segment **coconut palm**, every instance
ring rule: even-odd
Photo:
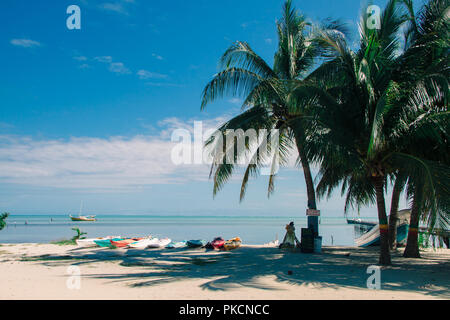
[[[214,195],[218,192],[236,169],[235,162],[245,157],[250,160],[245,171],[241,187],[240,200],[244,198],[249,176],[257,176],[261,167],[268,164],[271,166],[268,190],[268,196],[274,191],[275,163],[285,164],[292,144],[296,146],[299,156],[299,161],[303,169],[307,190],[308,208],[316,210],[316,198],[311,170],[303,146],[307,138],[305,133],[308,124],[304,119],[308,112],[306,104],[292,112],[288,102],[289,95],[295,83],[305,78],[311,70],[321,50],[314,37],[317,28],[310,23],[292,7],[291,0],[284,3],[282,20],[277,22],[278,38],[278,50],[275,55],[273,69],[244,42],[236,42],[225,52],[220,61],[220,71],[204,88],[201,108],[203,109],[210,103],[227,94],[244,98],[242,113],[222,125],[217,131],[218,135],[212,135],[205,145],[212,147],[213,162],[210,173],[214,178]],[[245,143],[245,150],[236,150],[232,144],[217,144],[221,137],[226,137],[230,129],[253,129],[278,130],[278,151],[267,147],[266,139],[260,143]],[[337,22],[329,21],[321,27],[338,33],[346,31]],[[225,161],[231,149],[234,155],[233,161]]]
[[[9,215],[9,213],[2,213],[4,214],[0,214],[0,230],[2,230],[6,225],[5,219],[6,221],[6,219]]]
[[[399,32],[404,27],[407,16],[400,1],[390,0],[383,11],[381,19],[381,29],[367,29],[367,15],[364,11],[361,16],[360,33],[360,46],[356,52],[350,50],[344,37],[332,39],[329,34],[323,31],[322,42],[330,48],[328,57],[330,60],[321,65],[308,79],[316,89],[308,95],[304,84],[299,84],[299,95],[295,89],[291,99],[295,101],[303,101],[307,95],[309,101],[315,100],[314,108],[316,125],[307,144],[307,158],[320,164],[320,181],[317,188],[318,195],[330,194],[337,186],[342,185],[342,194],[347,193],[346,206],[353,205],[359,206],[376,202],[380,227],[380,264],[390,264],[387,221],[384,194],[388,178],[396,175],[400,172],[408,178],[417,193],[424,195],[424,190],[429,190],[429,200],[436,199],[436,188],[433,187],[440,177],[423,173],[432,171],[432,167],[436,167],[420,149],[419,138],[424,137],[435,139],[446,135],[445,122],[446,112],[442,113],[439,109],[447,95],[448,87],[442,77],[443,68],[435,66],[435,74],[420,78],[414,77],[405,78],[403,71],[413,72],[413,69],[404,69],[406,62],[412,58],[401,50]],[[417,198],[417,209],[422,205],[422,200]],[[428,140],[429,145],[434,146],[437,140]],[[439,125],[435,127],[431,126],[439,121]]]
[[[403,82],[407,99],[404,104],[409,107],[408,112],[411,120],[417,119],[413,124],[418,135],[414,144],[409,146],[410,153],[422,158],[427,158],[441,166],[437,177],[440,181],[438,185],[428,184],[423,180],[423,176],[431,175],[431,169],[417,176],[410,180],[410,196],[412,203],[410,229],[404,255],[406,257],[420,257],[417,240],[418,223],[421,219],[427,222],[431,230],[436,224],[442,228],[448,228],[449,215],[446,200],[448,196],[448,185],[444,187],[448,178],[449,157],[448,136],[449,131],[448,106],[450,67],[448,55],[450,44],[450,28],[448,14],[450,7],[450,0],[432,0],[425,4],[416,17],[411,0],[403,1],[409,12],[409,24],[405,34],[405,52],[398,71],[398,77]]]
[[[372,29],[367,25],[368,15],[365,10],[361,15],[359,49],[355,52],[351,51],[344,36],[334,38],[327,32],[322,32],[321,40],[329,49],[325,57],[330,59],[313,72],[309,79],[317,88],[315,95],[316,130],[312,132],[308,145],[309,159],[320,164],[318,191],[319,195],[330,194],[337,186],[342,185],[342,192],[347,194],[346,206],[355,204],[359,206],[376,202],[380,227],[380,264],[391,264],[388,241],[388,231],[384,192],[388,176],[394,173],[389,162],[392,147],[382,136],[382,115],[390,106],[390,97],[398,88],[391,78],[397,61],[399,45],[398,33],[404,21],[402,14],[399,10],[397,1],[390,0],[382,12],[380,29]],[[296,90],[293,99],[303,101],[305,94],[304,84],[299,84],[300,95]]]
[[[399,172],[393,176],[392,180],[394,181],[391,199],[391,203],[390,210],[388,225],[389,245],[390,250],[395,250],[397,246],[397,230],[399,217],[398,216],[399,203],[401,194],[405,188],[406,180],[405,182],[406,177]]]

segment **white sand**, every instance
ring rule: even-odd
[[[80,249],[75,246],[61,246],[49,244],[2,244],[0,248],[0,299],[270,299],[450,299],[450,250],[428,251],[422,253],[422,259],[403,259],[400,250],[393,255],[393,265],[381,270],[381,290],[370,290],[366,288],[367,266],[377,264],[378,249],[327,247],[322,254],[305,254],[282,251],[278,249],[259,246],[246,246],[231,252],[206,251],[202,249],[192,250],[135,250],[99,248]],[[69,266],[79,266],[81,289],[68,289],[66,282],[70,276],[67,272]],[[288,275],[289,269],[294,274]]]

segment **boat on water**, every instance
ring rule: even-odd
[[[70,217],[72,221],[91,221],[89,222],[97,221],[95,217],[96,216],[82,216],[74,217],[70,215],[68,216]]]
[[[224,250],[232,250],[236,249],[240,247],[242,243],[241,239],[239,237],[235,237],[235,238],[230,239],[224,242],[223,247]]]
[[[362,225],[372,227],[376,225],[377,224],[376,222],[368,221],[363,221],[362,219],[358,218],[353,218],[355,219],[349,218],[346,219],[348,224]]]
[[[187,241],[185,240],[181,241],[173,241],[169,243],[166,247],[168,249],[170,249],[183,248],[187,246]]]
[[[71,215],[69,215],[72,221],[79,221],[92,222],[96,221],[95,215],[86,216],[82,215],[83,202],[81,202],[80,209],[79,213],[77,217],[75,217]]]
[[[197,248],[205,246],[207,243],[207,241],[205,240],[190,240],[188,241],[187,242],[187,246],[191,248]]]

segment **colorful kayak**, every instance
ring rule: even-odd
[[[127,238],[129,239],[117,240],[110,240],[112,246],[114,246],[118,248],[124,248],[128,246],[130,244],[134,242],[136,242],[143,239],[144,238]]]
[[[159,248],[167,246],[171,241],[172,240],[168,238],[158,239],[156,238],[153,242],[149,244],[148,248]]]
[[[184,241],[175,242],[173,241],[166,246],[166,248],[171,249],[178,248],[182,248],[187,246],[187,241],[183,240]]]
[[[239,237],[235,237],[235,238],[225,241],[223,248],[226,250],[231,250],[236,249],[240,247],[242,243],[241,239]]]
[[[134,242],[131,243],[127,246],[130,248],[139,249],[143,249],[147,248],[152,241],[154,239],[150,236],[147,238],[145,238],[141,240]]]
[[[109,240],[115,238],[120,238],[116,236],[116,237],[109,236],[107,237],[103,237],[87,239],[80,239],[76,240],[77,245],[81,247],[94,247],[99,245],[94,241],[107,240],[109,245]]]
[[[111,247],[111,240],[118,241],[123,240],[123,238],[114,238],[112,239],[95,240],[94,239],[94,243],[99,246],[102,247]]]
[[[191,240],[187,241],[188,248],[189,247],[194,248],[202,247],[206,245],[207,241],[203,240]]]
[[[225,240],[223,238],[219,237],[215,238],[211,243],[212,247],[215,249],[220,249],[224,246]]]

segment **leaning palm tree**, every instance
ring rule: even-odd
[[[269,164],[271,168],[269,176],[268,196],[274,191],[274,179],[276,175],[275,163],[285,164],[292,144],[297,148],[306,183],[309,209],[316,209],[316,200],[312,174],[303,146],[307,138],[306,129],[309,124],[304,119],[308,111],[306,103],[302,109],[297,107],[293,114],[287,98],[298,80],[303,80],[312,69],[321,49],[314,37],[317,28],[310,23],[292,7],[291,0],[284,3],[282,19],[277,22],[278,38],[278,50],[275,55],[273,69],[244,42],[236,42],[225,52],[220,61],[220,71],[204,88],[201,108],[203,109],[210,103],[227,94],[244,98],[242,113],[222,125],[206,143],[212,149],[213,161],[210,174],[214,177],[214,195],[220,190],[236,168],[235,161],[245,157],[249,159],[242,182],[240,200],[244,198],[249,176],[257,176],[262,166]],[[229,131],[239,129],[245,130],[250,129],[278,130],[278,148],[275,153],[265,142],[245,143],[245,150],[235,150],[233,143],[223,144],[217,137],[226,137]],[[323,25],[324,29],[341,32],[346,31],[336,22],[331,21]],[[233,161],[227,161],[230,150],[234,152]]]

